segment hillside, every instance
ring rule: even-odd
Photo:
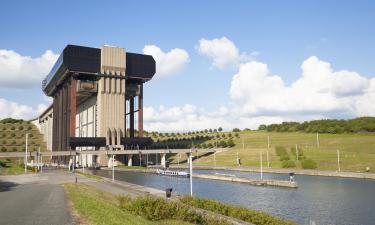
[[[340,171],[366,172],[366,167],[370,167],[372,173],[375,169],[375,133],[323,134],[319,134],[319,146],[318,148],[316,134],[309,133],[293,132],[282,133],[278,132],[254,131],[242,131],[240,132],[231,132],[206,134],[212,138],[202,143],[197,147],[202,147],[202,144],[214,143],[221,140],[215,137],[225,135],[227,140],[230,133],[235,146],[224,151],[216,154],[216,166],[237,166],[236,159],[238,154],[241,160],[242,166],[251,167],[259,167],[260,163],[260,152],[263,152],[263,166],[268,167],[266,156],[268,151],[270,167],[275,168],[289,167],[296,168],[303,168],[302,162],[306,168],[314,168],[315,163],[318,170],[337,170],[337,150],[340,150]],[[214,166],[214,155],[200,157],[194,161],[196,165]],[[186,159],[186,155],[176,155],[170,158],[173,164]],[[275,148],[278,146],[284,148],[287,155],[277,155]],[[298,162],[295,152],[295,145],[298,145],[299,157]],[[270,147],[269,149],[267,141],[269,135],[270,141]],[[289,157],[289,161],[284,159]],[[186,137],[190,136],[186,134]]]
[[[28,146],[29,151],[37,151],[39,146],[41,147],[41,151],[46,151],[46,145],[41,134],[38,129],[35,125],[27,121],[19,120],[5,119],[0,121],[0,152],[10,152],[25,151],[26,133],[29,133]]]

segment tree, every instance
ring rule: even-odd
[[[223,130],[222,127],[219,127],[218,130],[220,132],[224,131]]]
[[[235,128],[234,127],[233,132],[240,132],[241,130],[239,128]]]
[[[212,129],[210,127],[209,132],[212,133]]]
[[[214,129],[214,133],[218,132],[217,131],[217,129]]]
[[[266,130],[267,128],[267,126],[263,124],[259,126],[258,130]]]

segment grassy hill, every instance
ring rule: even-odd
[[[260,163],[260,152],[263,152],[263,166],[268,167],[266,156],[268,151],[270,168],[276,168],[291,167],[300,169],[309,168],[309,163],[316,164],[316,169],[323,170],[337,170],[337,150],[340,150],[340,167],[342,171],[365,172],[367,167],[370,167],[372,173],[375,171],[375,133],[360,133],[338,134],[319,134],[319,148],[317,144],[316,134],[297,132],[289,132],[285,133],[261,131],[240,131],[242,132],[235,132],[213,133],[205,134],[212,138],[202,143],[212,143],[213,146],[218,141],[231,139],[235,143],[235,147],[227,148],[227,150],[216,154],[216,166],[222,166],[237,167],[236,159],[238,154],[241,160],[242,166],[251,167],[259,167]],[[208,156],[200,157],[193,162],[197,165],[214,166],[214,155]],[[186,159],[186,155],[182,154],[169,158],[174,163],[180,162]],[[276,154],[276,147],[284,148],[289,160],[284,160],[285,157],[280,156]],[[297,160],[295,148],[296,143],[298,145],[299,153],[299,160]],[[189,137],[193,135],[182,134],[180,138]],[[268,135],[270,139],[270,148],[268,148]],[[225,138],[221,137],[225,133]],[[236,133],[239,133],[237,138]]]
[[[5,119],[0,121],[0,152],[24,152],[25,150],[26,133],[29,133],[28,144],[28,151],[38,151],[39,145],[42,151],[46,151],[46,144],[43,140],[43,136],[35,125],[27,121],[10,119]],[[12,158],[8,159],[0,158],[0,175],[8,175],[19,174],[24,173],[23,162],[24,158]],[[46,162],[48,159],[48,157],[43,157],[43,161]]]
[[[10,152],[25,151],[26,133],[29,133],[28,144],[28,149],[31,151],[37,151],[39,146],[41,147],[41,151],[45,151],[46,147],[46,143],[43,140],[43,136],[35,125],[27,121],[17,120],[18,121],[7,122],[7,120],[2,120],[4,121],[0,121],[0,152]]]

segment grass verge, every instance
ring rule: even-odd
[[[227,216],[235,218],[258,225],[295,225],[295,223],[279,218],[273,216],[266,213],[254,210],[250,210],[246,208],[227,204],[221,203],[217,201],[208,199],[186,196],[180,198],[181,202],[192,206],[210,211],[221,214]]]
[[[24,174],[24,166],[22,165],[17,164],[14,162],[10,160],[0,160],[0,175],[15,175]],[[28,166],[28,172],[31,172],[30,168]]]
[[[179,224],[186,225],[192,225],[181,221],[171,220],[151,221],[139,216],[135,215],[130,212],[119,207],[119,201],[117,197],[109,193],[101,191],[84,184],[65,184],[64,187],[73,207],[73,210],[78,214],[79,218],[87,224],[96,225],[175,225]]]
[[[81,172],[76,170],[75,172],[78,174],[79,174],[88,178],[93,179],[97,181],[101,181],[104,179],[100,176],[99,176],[87,173]]]

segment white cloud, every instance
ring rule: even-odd
[[[228,65],[236,65],[241,62],[250,60],[254,58],[258,53],[255,52],[250,55],[246,53],[240,53],[238,49],[233,42],[225,37],[221,37],[220,39],[215,38],[210,40],[204,39],[199,40],[198,46],[196,47],[199,53],[206,56],[212,60],[212,64],[213,66],[221,69]]]
[[[267,64],[253,61],[240,64],[237,73],[233,75],[229,91],[232,102],[229,104],[210,111],[191,105],[167,108],[162,106],[158,108],[148,107],[145,111],[145,126],[147,130],[166,131],[177,131],[196,130],[208,128],[216,128],[220,126],[226,129],[231,129],[235,127],[256,129],[260,124],[280,123],[284,121],[301,121],[326,118],[347,118],[361,116],[375,116],[375,78],[366,78],[355,72],[345,70],[334,71],[329,63],[321,60],[315,56],[311,56],[301,64],[302,75],[290,85],[286,85],[281,77],[272,73]]]
[[[302,76],[289,86],[285,85],[281,77],[273,74],[269,70],[267,65],[259,62],[251,62],[240,65],[238,73],[234,75],[231,85],[230,92],[231,97],[240,104],[244,113],[250,116],[269,115],[279,116],[280,115],[310,116],[319,115],[332,115],[349,117],[361,115],[362,108],[357,104],[359,100],[364,101],[375,94],[369,87],[371,80],[361,76],[357,73],[344,70],[335,72],[332,69],[329,63],[319,60],[316,56],[311,56],[302,63]],[[375,110],[369,113],[375,116]],[[374,105],[374,102],[369,105]]]
[[[163,52],[158,46],[152,45],[146,45],[143,49],[143,53],[145,54],[152,55],[154,58],[156,62],[156,77],[165,77],[176,74],[182,71],[185,66],[189,61],[189,55],[184,49],[176,48],[173,49],[168,52]]]
[[[29,88],[42,85],[41,84],[42,79],[46,76],[57,59],[58,55],[54,54],[51,50],[48,50],[39,57],[35,58],[28,56],[23,56],[12,50],[8,50],[0,49],[0,87],[13,88]]]
[[[224,119],[219,117],[215,117],[209,116],[207,112],[203,109],[200,109],[192,105],[187,104],[180,107],[175,107],[167,108],[161,105],[159,108],[149,107],[144,107],[144,113],[145,129],[151,131],[184,131],[202,129],[211,128],[226,127],[230,127],[230,124]]]
[[[7,99],[0,98],[0,119],[10,117],[20,119],[30,118],[35,115],[35,111],[29,106],[23,105],[16,102],[5,100]]]

